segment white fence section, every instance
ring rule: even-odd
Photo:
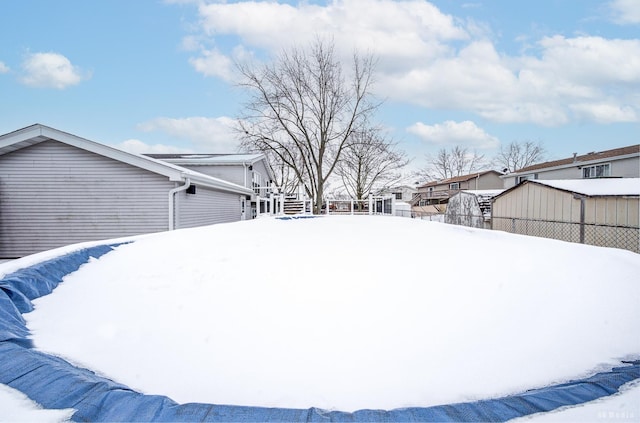
[[[370,215],[374,214],[389,215],[395,215],[395,196],[369,196],[369,198],[365,200],[357,200],[353,199],[347,200],[330,199],[326,201],[324,208],[325,213],[329,215]]]

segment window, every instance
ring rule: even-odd
[[[395,199],[398,200],[402,200],[402,192],[396,192],[395,194],[394,192]]]
[[[261,186],[262,178],[260,174],[256,172],[252,172],[252,189],[253,187],[255,193],[259,195],[261,195],[260,190]]]
[[[460,186],[458,182],[454,183],[450,183],[449,185],[449,189],[452,190],[459,190],[460,188]]]
[[[517,184],[518,184],[526,180],[531,180],[538,179],[538,175],[536,174],[525,174],[527,175],[518,176],[517,179]]]
[[[582,168],[583,178],[593,178],[606,177],[610,176],[610,163],[605,163],[607,164],[602,164],[585,167]]]

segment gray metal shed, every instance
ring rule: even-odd
[[[244,203],[253,191],[242,186],[148,157],[132,154],[42,125],[37,124],[0,136],[0,257],[9,258],[18,257],[73,243],[112,238],[241,220]]]

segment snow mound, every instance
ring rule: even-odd
[[[25,315],[37,348],[87,367],[146,394],[166,395],[177,401],[296,408],[316,407],[346,411],[435,405],[501,396],[574,379],[619,365],[622,358],[639,358],[640,340],[635,334],[640,316],[639,255],[629,252],[403,218],[375,216],[334,216],[311,219],[262,219],[146,236],[78,269],[52,293],[35,301],[35,311]]]

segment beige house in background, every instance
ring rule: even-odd
[[[466,190],[477,190],[502,189],[504,183],[501,177],[503,173],[493,170],[488,170],[437,181],[430,182],[417,187],[417,194],[413,196],[412,206],[426,206],[431,205],[444,204],[448,202],[449,198],[461,191]]]

